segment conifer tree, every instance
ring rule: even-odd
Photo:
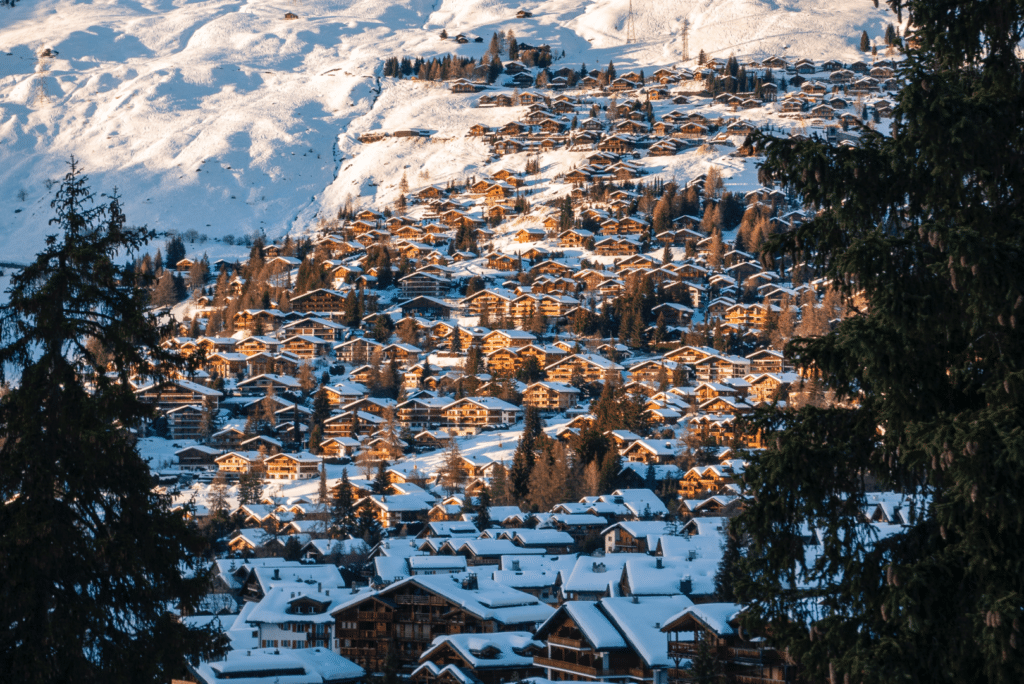
[[[480,490],[475,519],[476,528],[482,532],[488,529],[493,525],[490,516],[491,496],[489,488],[485,487]]]
[[[862,52],[869,52],[871,48],[871,43],[868,35],[866,31],[863,31],[861,35],[860,40],[859,47]]]
[[[448,441],[445,453],[445,460],[439,473],[441,485],[450,497],[466,482],[467,476],[459,447],[456,438],[452,437]]]
[[[7,300],[0,308],[0,385],[13,381],[0,400],[0,586],[4,587],[0,610],[4,680],[27,682],[161,682],[182,674],[184,660],[210,655],[226,643],[207,629],[192,629],[168,612],[172,604],[186,612],[197,608],[209,580],[197,562],[204,541],[152,486],[150,472],[127,428],[154,417],[154,408],[137,400],[131,381],[138,370],[162,383],[181,362],[160,346],[161,335],[170,333],[146,314],[145,298],[132,272],[116,264],[137,254],[154,233],[144,228],[127,227],[116,192],[98,206],[73,158],[52,202],[54,233],[31,264],[11,274]],[[90,350],[89,339],[109,355],[112,371]]]
[[[490,492],[494,503],[501,506],[513,505],[514,501],[511,496],[509,489],[508,473],[503,461],[493,468],[491,480]]]
[[[348,475],[347,467],[342,473],[342,477],[335,489],[332,501],[330,533],[332,538],[339,539],[345,539],[354,533],[355,529],[357,512]]]
[[[790,342],[788,353],[798,366],[815,369],[840,403],[761,415],[753,427],[764,430],[766,450],[752,454],[743,479],[755,496],[738,518],[737,529],[749,539],[736,586],[737,597],[749,606],[746,627],[752,634],[763,628],[805,668],[809,679],[863,682],[1018,682],[1024,680],[1024,658],[1020,658],[1024,554],[1019,514],[1024,483],[1024,380],[1024,338],[1017,329],[1024,301],[1024,209],[1019,201],[1024,191],[1024,85],[1019,45],[1024,6],[1007,0],[949,6],[927,0],[895,0],[890,4],[910,28],[891,135],[865,132],[854,150],[818,141],[773,141],[756,134],[753,142],[766,153],[761,180],[780,182],[816,208],[814,218],[771,237],[769,253],[788,254],[830,280],[857,309],[822,337]],[[868,486],[902,494],[907,525],[881,539],[867,531],[863,513]],[[802,536],[808,527],[821,531],[813,565],[807,565]]]
[[[252,505],[261,503],[263,493],[263,480],[262,473],[256,469],[251,469],[239,475],[238,490],[239,505]]]
[[[376,474],[372,483],[371,488],[374,494],[385,496],[389,495],[393,493],[393,487],[387,472],[388,464],[386,460],[380,459],[378,462]]]
[[[614,490],[621,468],[622,459],[617,446],[612,442],[602,459],[599,475],[598,490],[598,494],[607,494]]]

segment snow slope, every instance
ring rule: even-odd
[[[97,192],[119,188],[130,220],[163,231],[196,229],[215,238],[262,230],[272,237],[305,229],[349,198],[368,205],[392,201],[403,170],[434,183],[473,174],[489,157],[481,142],[463,137],[468,124],[511,121],[513,110],[469,110],[467,96],[450,95],[442,86],[377,79],[382,59],[390,55],[430,56],[450,52],[479,57],[493,31],[512,28],[521,42],[551,44],[555,54],[567,53],[557,64],[601,66],[613,59],[620,70],[677,64],[682,50],[679,28],[684,17],[690,19],[690,57],[702,49],[715,56],[765,57],[773,53],[793,57],[856,59],[860,31],[879,37],[892,16],[862,0],[633,0],[639,43],[625,44],[627,0],[526,0],[309,0],[285,2],[266,0],[22,0],[16,8],[0,10],[0,259],[23,262],[39,249],[46,231],[53,181],[63,174],[70,154],[80,159]],[[384,142],[360,149],[356,136],[367,129],[429,127],[448,142]],[[485,43],[460,45],[438,38],[439,29],[483,36]],[[45,47],[58,52],[54,59],[37,58]],[[530,9],[533,18],[515,19],[518,9]]]

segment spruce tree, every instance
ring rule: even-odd
[[[335,489],[332,501],[330,533],[332,538],[339,539],[345,539],[354,533],[356,524],[356,506],[348,476],[347,467],[343,472],[341,480]]]
[[[714,579],[716,600],[723,602],[737,602],[735,587],[739,571],[738,566],[742,558],[742,554],[739,539],[736,535],[728,534]]]
[[[760,416],[755,427],[763,429],[767,450],[752,454],[743,480],[754,496],[736,523],[749,540],[735,591],[749,607],[747,630],[770,629],[772,638],[806,668],[808,679],[865,682],[1018,682],[1024,680],[1020,627],[1024,613],[1024,524],[1020,516],[1024,486],[1024,338],[1016,328],[1024,301],[1024,165],[1024,82],[1018,49],[1024,6],[1007,0],[949,6],[924,0],[898,0],[891,3],[910,27],[891,136],[866,131],[855,148],[831,147],[821,141],[754,140],[767,154],[761,173],[764,181],[779,181],[818,210],[812,219],[771,237],[769,253],[789,253],[831,281],[857,310],[822,337],[790,342],[789,353],[799,366],[816,369],[820,383],[838,396],[838,403]],[[902,494],[906,525],[880,539],[865,525],[863,513],[869,486]],[[805,564],[804,529],[821,530],[813,564]]]
[[[152,486],[151,475],[128,428],[155,417],[155,410],[137,399],[131,381],[139,370],[160,383],[182,363],[160,346],[161,334],[171,334],[146,315],[145,297],[131,272],[116,263],[137,253],[154,234],[145,228],[128,227],[116,193],[98,206],[74,159],[52,202],[54,234],[47,237],[45,248],[28,266],[12,274],[6,303],[0,306],[0,383],[13,382],[0,403],[0,599],[1,642],[4,680],[23,682],[162,682],[181,674],[185,660],[208,657],[227,643],[210,630],[190,628],[170,613],[172,604],[185,613],[195,609],[206,592],[209,578],[196,562],[204,541]],[[112,372],[90,351],[90,338],[110,356]]]
[[[490,516],[491,495],[489,489],[485,487],[480,491],[475,520],[476,528],[482,532],[490,528],[492,524]]]
[[[860,40],[859,47],[862,52],[869,52],[871,48],[871,45],[869,37],[866,31],[863,31],[861,35]]]
[[[373,493],[377,495],[386,496],[392,494],[393,490],[387,470],[388,464],[386,460],[382,459],[378,461],[376,474],[371,486]]]
[[[617,446],[612,442],[608,448],[602,459],[601,466],[599,473],[598,490],[598,494],[607,494],[614,490],[620,472],[622,468],[622,460]]]

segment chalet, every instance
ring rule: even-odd
[[[333,612],[336,622],[336,652],[370,670],[379,671],[387,657],[389,648],[396,648],[399,663],[414,665],[437,637],[452,634],[486,634],[500,632],[531,632],[552,614],[553,609],[534,597],[475,574],[465,573],[452,575],[416,575],[369,592],[364,598],[357,598]]]
[[[629,461],[658,464],[665,464],[674,460],[678,455],[679,449],[671,440],[640,439],[633,442],[621,452],[623,457]]]
[[[208,406],[212,409],[216,410],[223,395],[220,391],[196,383],[181,379],[177,379],[158,384],[147,385],[134,392],[140,402],[156,405],[161,411],[168,411],[178,407],[187,406]]]
[[[519,269],[520,265],[519,259],[510,256],[506,254],[494,253],[487,257],[487,267],[501,271],[515,271]]]
[[[483,339],[481,351],[486,355],[503,348],[512,347],[522,347],[530,344],[536,341],[536,337],[532,334],[528,332],[519,330],[495,330],[485,335]]]
[[[517,422],[522,410],[518,407],[493,397],[464,397],[449,404],[443,409],[442,416],[452,434],[475,434],[485,427],[508,426]]]
[[[470,681],[482,684],[499,684],[522,681],[527,678],[542,675],[541,670],[533,665],[533,656],[544,652],[546,645],[533,639],[531,632],[502,632],[488,635],[485,641],[471,634],[454,634],[439,638],[425,650],[411,676],[412,684],[465,684]]]
[[[358,337],[349,340],[339,345],[334,348],[337,359],[347,363],[365,363],[371,360],[375,352],[383,350],[383,345],[370,338]]]
[[[604,598],[599,601],[571,601],[563,604],[536,632],[535,638],[546,641],[548,646],[546,655],[534,657],[534,664],[544,668],[546,678],[582,681],[634,682],[638,684],[662,684],[665,672],[672,663],[668,656],[668,644],[655,636],[661,624],[680,611],[694,604],[687,596],[678,596]],[[604,564],[595,560],[594,565]]]
[[[579,389],[563,383],[547,381],[543,381],[529,385],[523,395],[523,403],[528,406],[532,406],[542,411],[560,412],[576,406],[580,392]]]
[[[311,312],[316,312],[330,314],[342,314],[345,309],[345,294],[336,290],[322,289],[317,289],[294,297],[291,301],[293,310],[306,313]]]
[[[216,465],[215,459],[219,456],[223,454],[222,450],[211,446],[199,445],[192,445],[174,452],[178,460],[179,469],[188,470],[205,469]]]
[[[686,681],[692,676],[692,671],[688,666],[706,644],[710,644],[715,661],[721,664],[723,682],[730,684],[794,684],[797,680],[798,666],[784,653],[778,652],[762,638],[745,638],[740,625],[741,606],[729,603],[703,603],[687,607],[679,613],[664,620],[660,629],[667,637],[667,655],[672,663],[666,674],[670,681]]]
[[[289,322],[282,326],[281,330],[291,335],[304,335],[313,336],[331,342],[336,342],[342,340],[346,330],[344,326],[329,319],[316,317],[308,317]]]
[[[513,239],[519,243],[523,243],[532,242],[545,239],[546,235],[546,230],[539,228],[522,228],[514,234]]]
[[[291,353],[302,359],[313,359],[327,355],[331,348],[331,342],[327,340],[311,335],[296,335],[285,339],[282,343],[282,351]]]
[[[594,253],[601,256],[627,256],[639,253],[640,249],[639,243],[632,239],[625,237],[610,236],[602,239],[594,244]]]
[[[216,463],[220,472],[225,473],[229,478],[236,477],[240,475],[262,467],[263,455],[256,451],[246,451],[232,451],[215,458]]]
[[[170,438],[174,440],[201,439],[204,431],[204,422],[207,412],[202,405],[184,405],[166,411],[166,416]]]
[[[545,370],[548,381],[573,385],[574,381],[593,382],[602,381],[610,374],[621,373],[623,367],[601,356],[594,354],[581,353],[569,356],[550,365]]]
[[[280,453],[266,458],[264,464],[266,478],[280,480],[296,480],[317,478],[321,462],[320,458],[309,453],[293,454]]]
[[[260,395],[278,392],[296,392],[301,391],[300,383],[294,377],[274,374],[265,374],[251,377],[238,383],[236,388],[244,396]]]

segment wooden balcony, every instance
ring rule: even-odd
[[[534,664],[536,667],[553,668],[568,671],[593,677],[599,676],[601,671],[597,668],[578,663],[553,659],[539,656],[534,656]]]
[[[789,684],[788,680],[770,678],[768,675],[763,676],[753,675],[732,675],[731,678],[735,684]]]
[[[668,655],[670,658],[677,657],[688,658],[696,655],[699,649],[700,642],[681,641],[679,642],[668,642]]]
[[[396,604],[415,605],[446,605],[446,601],[442,597],[432,596],[400,595],[394,597]]]
[[[582,640],[554,635],[550,635],[548,638],[548,642],[553,645],[563,646],[579,650],[582,650],[587,648]]]

